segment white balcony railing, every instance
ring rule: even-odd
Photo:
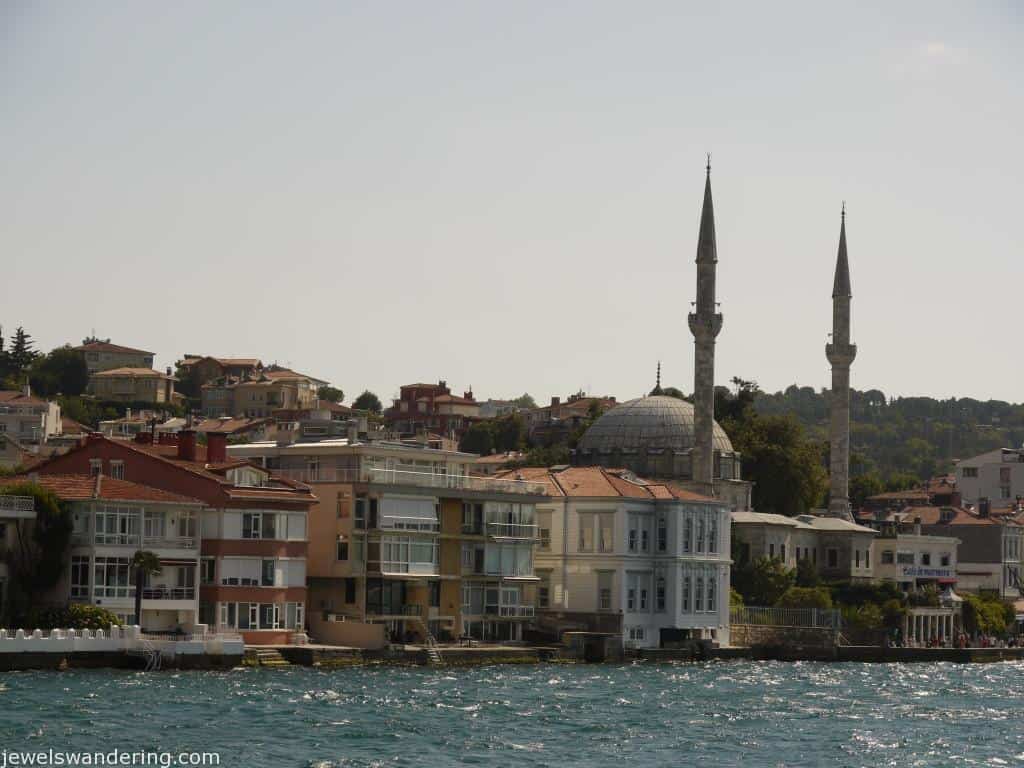
[[[531,605],[499,605],[499,615],[505,617],[519,617],[527,618],[535,616],[535,607]]]
[[[487,535],[500,538],[537,539],[537,526],[533,524],[486,522],[486,531]]]
[[[194,549],[198,547],[197,539],[194,537],[155,537],[147,536],[143,538],[143,545],[147,547],[162,549]]]
[[[194,600],[196,592],[195,587],[171,587],[156,586],[143,588],[143,592],[142,596],[144,600]]]
[[[35,517],[34,502],[33,497],[13,496],[0,496],[0,517],[31,518]]]
[[[336,482],[341,483],[361,482],[420,487],[424,488],[478,491],[484,492],[544,495],[546,485],[532,481],[415,471],[382,467],[359,468],[269,469],[271,473],[296,481],[306,483]]]

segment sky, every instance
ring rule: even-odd
[[[6,2],[0,4],[0,317],[5,335],[23,325],[45,350],[95,334],[155,352],[161,369],[187,353],[262,358],[332,381],[350,400],[366,388],[389,400],[403,383],[443,380],[482,399],[531,393],[539,401],[580,390],[627,399],[650,391],[661,359],[664,384],[692,391],[694,345],[685,320],[695,295],[695,253],[706,153],[711,152],[719,262],[718,295],[725,323],[717,344],[716,380],[754,379],[766,390],[830,384],[825,355],[841,204],[845,199],[853,294],[854,387],[890,394],[1024,401],[1019,311],[1024,266],[1019,223],[1024,202],[1024,6],[1018,3],[344,2]]]

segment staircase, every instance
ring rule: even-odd
[[[424,652],[427,666],[440,666],[444,664],[443,659],[437,646],[436,640],[430,631],[428,626],[422,618],[415,616],[410,618],[411,622],[415,624],[424,639],[425,647]]]
[[[272,667],[287,667],[292,665],[283,657],[277,649],[269,648],[256,648],[256,659],[259,666]]]
[[[143,639],[139,643],[137,648],[128,651],[128,654],[142,659],[145,665],[145,671],[156,671],[161,668],[162,660],[162,654],[160,650],[153,645],[150,641]]]

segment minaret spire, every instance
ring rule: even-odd
[[[695,340],[694,409],[695,444],[691,460],[693,481],[708,495],[714,494],[714,465],[713,442],[714,408],[714,366],[715,340],[722,327],[722,315],[717,311],[716,288],[717,253],[710,174],[710,153],[707,162],[703,206],[700,219],[696,259],[697,267],[697,279],[695,309],[688,317],[689,326]]]
[[[650,392],[649,396],[658,396],[663,394],[663,391],[661,387],[661,361],[659,360],[657,364],[656,385],[654,389]]]
[[[830,489],[829,514],[852,521],[849,498],[850,368],[857,352],[856,345],[850,343],[851,307],[852,297],[846,239],[844,202],[841,215],[841,226],[832,297],[833,305],[833,321],[832,342],[826,345],[826,356],[832,366],[832,386],[830,394]]]

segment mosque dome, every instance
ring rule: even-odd
[[[690,403],[672,396],[651,395],[626,402],[616,406],[600,416],[586,432],[580,441],[578,448],[585,453],[605,453],[620,451],[625,453],[668,449],[677,452],[691,451],[695,444],[694,406]],[[716,452],[733,452],[732,445],[724,430],[715,422],[713,426],[713,447]]]

